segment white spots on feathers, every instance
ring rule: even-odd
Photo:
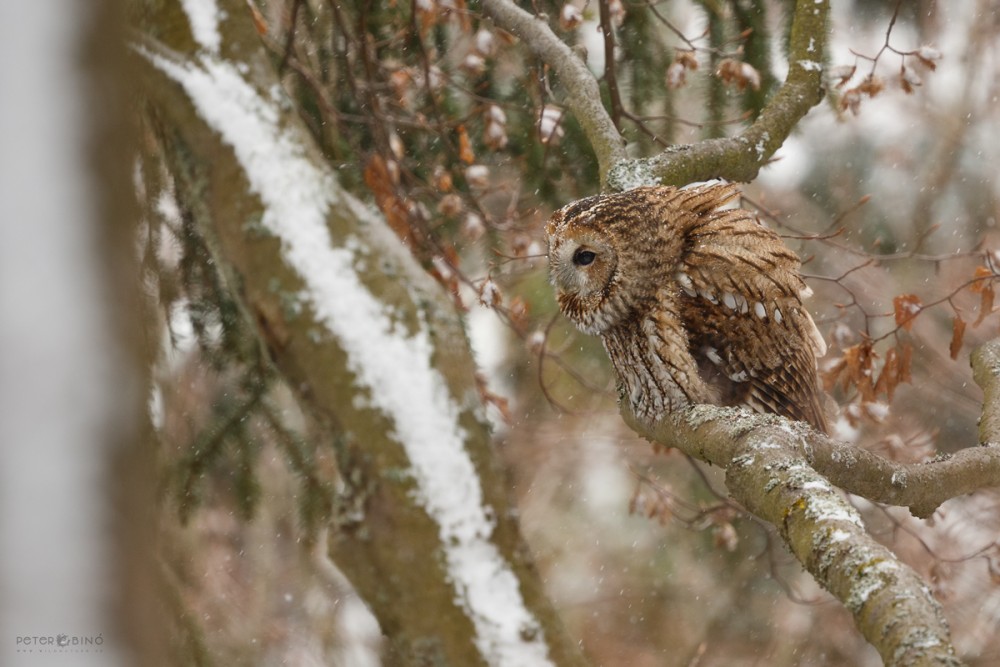
[[[680,271],[675,274],[675,278],[682,288],[685,293],[689,296],[695,296],[696,294],[691,277],[685,272]]]
[[[717,349],[710,346],[703,346],[702,351],[703,355],[712,363],[716,366],[721,368],[725,368],[725,362]],[[750,376],[747,371],[744,369],[737,372],[728,374],[729,379],[735,382],[746,382]]]

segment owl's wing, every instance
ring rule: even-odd
[[[801,300],[806,288],[799,275],[800,260],[770,231],[744,210],[703,212],[686,230],[686,248],[675,276],[681,291],[681,317],[688,332],[690,349],[706,382],[718,390],[722,404],[745,405],[757,411],[775,413],[796,420],[805,421],[824,432],[828,430],[817,375],[817,358],[826,353],[826,345]]]

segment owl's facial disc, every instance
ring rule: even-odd
[[[561,311],[587,333],[596,334],[606,329],[608,325],[605,304],[609,292],[608,288],[614,277],[618,262],[616,250],[605,240],[594,234],[582,234],[576,237],[554,240],[550,252],[550,268]]]

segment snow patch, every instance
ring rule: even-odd
[[[639,187],[661,185],[661,178],[655,174],[655,170],[649,160],[636,159],[634,160],[625,160],[613,166],[608,175],[608,185],[610,189],[623,192]]]
[[[757,159],[762,161],[765,156],[766,152],[766,142],[770,141],[769,133],[766,131],[762,133],[761,137],[756,144],[754,148],[757,154]]]
[[[830,535],[829,540],[832,543],[837,543],[842,542],[850,538],[850,533],[839,529],[835,529]]]
[[[215,0],[180,0],[183,8],[188,17],[189,22],[194,39],[202,48],[214,54],[218,54],[221,44],[221,35],[219,31],[219,22],[221,15]]]
[[[838,496],[831,494],[816,494],[805,497],[806,504],[805,513],[811,519],[818,522],[835,521],[841,521],[850,523],[863,528],[863,523],[858,512]]]
[[[460,410],[451,397],[443,378],[430,362],[433,348],[427,328],[422,324],[412,336],[403,335],[382,303],[361,283],[354,269],[354,251],[334,246],[325,222],[332,206],[346,206],[358,211],[366,208],[350,196],[338,196],[332,173],[315,165],[305,154],[303,140],[281,124],[277,107],[246,82],[235,66],[204,54],[197,63],[180,65],[139,49],[158,68],[185,88],[200,115],[234,150],[253,191],[259,195],[265,209],[261,223],[281,239],[283,256],[307,284],[301,295],[346,352],[358,384],[367,390],[372,403],[394,423],[393,438],[402,444],[411,463],[417,499],[438,525],[446,564],[459,601],[474,624],[476,646],[488,664],[500,666],[550,665],[548,650],[538,622],[525,606],[515,574],[490,538],[496,525],[490,509],[485,506],[475,467],[464,445],[465,433],[459,424]]]
[[[802,490],[817,490],[830,491],[831,489],[830,485],[825,482],[821,480],[812,480],[806,482],[801,486]]]

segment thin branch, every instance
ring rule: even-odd
[[[290,14],[289,25],[283,52],[282,58],[278,66],[278,70],[279,74],[283,72],[293,51],[296,25],[298,16],[299,9],[303,0],[294,0]]]
[[[700,50],[710,52],[714,50],[708,47],[699,47],[661,13],[656,7],[656,3],[651,0],[647,0],[646,6],[657,19],[676,36],[687,45],[689,49],[693,51]],[[707,28],[703,33],[693,40],[699,40],[704,39],[708,33]]]
[[[616,76],[616,65],[614,55],[615,48],[613,27],[608,0],[599,0],[599,6],[600,24],[603,37],[604,54],[605,58],[604,79],[608,87],[611,109],[611,118],[616,128],[620,130],[623,107]]]
[[[482,6],[486,14],[500,27],[518,37],[543,62],[556,72],[562,85],[568,93],[567,104],[580,124],[594,149],[599,165],[602,184],[606,180],[612,167],[626,158],[624,141],[601,102],[600,91],[596,80],[579,56],[564,42],[555,35],[545,20],[534,16],[518,7],[510,0],[483,0]]]

